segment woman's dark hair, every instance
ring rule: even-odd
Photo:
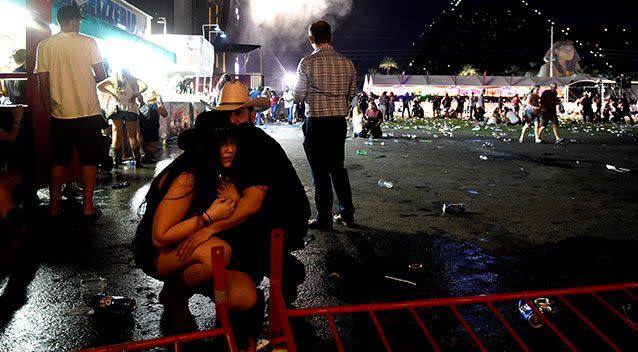
[[[191,208],[199,213],[208,208],[216,196],[217,182],[222,170],[220,154],[221,146],[236,142],[230,130],[225,128],[211,131],[203,131],[193,147],[185,151],[163,170],[152,182],[146,197],[146,213],[152,208],[153,212],[165,196],[174,180],[182,173],[191,173],[194,178],[194,185],[192,191],[194,196]],[[190,192],[180,196],[185,198]]]

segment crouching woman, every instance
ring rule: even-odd
[[[225,262],[227,266],[232,250],[226,242],[213,234],[208,224],[230,218],[239,200],[239,192],[226,181],[225,175],[232,165],[236,150],[234,139],[228,130],[217,130],[213,132],[198,131],[195,144],[178,157],[153,180],[146,197],[146,209],[137,230],[133,246],[137,263],[145,273],[164,282],[164,287],[158,298],[164,306],[162,321],[164,331],[173,333],[195,330],[197,326],[188,308],[188,300],[195,289],[202,287],[210,293],[213,279],[211,248],[221,246],[225,248]],[[256,303],[256,290],[251,278],[244,273],[225,269],[227,289],[226,296],[230,311],[247,311]]]

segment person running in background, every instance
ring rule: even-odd
[[[535,143],[542,143],[542,133],[550,121],[552,122],[552,128],[555,138],[555,144],[559,144],[564,142],[564,138],[560,138],[558,116],[557,111],[557,107],[561,102],[557,94],[557,84],[553,81],[550,85],[550,89],[543,91],[540,98],[541,110],[541,123],[538,129],[538,135]]]
[[[530,126],[534,126],[534,136],[535,140],[538,140],[538,128],[539,122],[538,122],[541,110],[540,103],[540,97],[538,94],[540,87],[539,85],[535,85],[527,96],[526,103],[526,107],[524,111],[524,122],[519,139],[519,143],[523,143],[526,131]]]

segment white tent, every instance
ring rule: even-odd
[[[365,76],[363,90],[371,93],[380,94],[385,91],[392,92],[396,95],[402,95],[409,92],[423,95],[432,94],[442,95],[446,93],[453,95],[468,95],[472,92],[478,95],[482,89],[486,90],[486,96],[495,96],[510,97],[516,94],[523,95],[527,93],[531,87],[537,84],[543,89],[548,88],[551,82],[556,82],[559,87],[559,95],[564,96],[570,84],[578,82],[589,81],[593,83],[614,84],[615,82],[607,79],[587,77],[556,77],[552,78],[542,77],[508,76],[466,76],[424,75],[390,75],[374,74]]]

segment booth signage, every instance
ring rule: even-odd
[[[146,29],[147,19],[149,16],[135,8],[126,2],[121,0],[86,0],[81,7],[83,11],[105,21],[110,24],[126,28],[127,31],[133,34],[144,33]],[[72,1],[61,1],[67,3],[72,3]]]

